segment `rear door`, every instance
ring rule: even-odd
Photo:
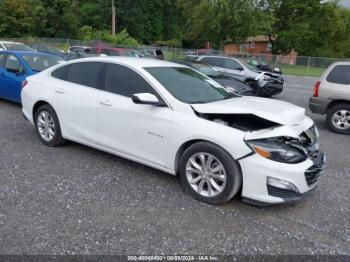
[[[225,58],[223,68],[224,66],[223,72],[237,76],[240,78],[243,78],[245,74],[244,69],[241,64],[234,60],[229,58]]]
[[[216,67],[217,69],[221,71],[224,70],[224,60],[223,58],[215,57],[205,57],[201,59],[200,62]]]
[[[21,95],[20,97],[21,90],[21,86],[22,82],[26,77],[27,75],[23,65],[17,57],[11,54],[7,55],[2,55],[2,65],[0,73],[0,96],[6,99],[17,102],[21,102]]]
[[[7,98],[5,82],[4,73],[5,75],[5,65],[4,67],[6,55],[4,53],[0,52],[0,98]],[[1,49],[1,45],[0,43],[0,47]]]
[[[61,67],[52,72],[52,76],[57,79],[51,83],[53,83],[53,97],[52,102],[60,121],[62,131],[65,138],[74,140],[82,143],[95,144],[96,138],[96,118],[97,100],[99,96],[100,90],[99,91],[101,77],[103,70],[104,64],[100,62],[80,62]]]

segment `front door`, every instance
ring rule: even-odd
[[[99,97],[99,108],[97,114],[97,131],[100,136],[99,140],[103,145],[111,150],[145,161],[161,166],[165,166],[166,156],[166,147],[168,142],[173,111],[167,107],[161,107],[150,105],[142,105],[133,103],[131,98],[133,94],[140,93],[150,93],[155,95],[160,99],[159,95],[149,83],[135,71],[125,66],[114,64],[109,64],[107,70],[105,86],[105,92],[102,91]]]
[[[1,67],[0,74],[0,95],[2,98],[21,103],[21,85],[23,80],[25,79],[26,75],[24,68],[18,59],[13,55],[7,55],[4,59],[3,67]]]

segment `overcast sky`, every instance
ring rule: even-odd
[[[348,7],[350,7],[350,0],[341,0],[340,2],[343,6]]]

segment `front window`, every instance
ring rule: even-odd
[[[191,104],[198,103],[205,103],[228,99],[233,97],[226,89],[219,84],[212,80],[202,75],[194,70],[189,68],[179,67],[150,67],[144,69],[147,71],[163,85],[174,97],[183,102]]]
[[[29,47],[23,44],[15,43],[4,43],[4,45],[8,51],[31,51],[33,50]]]
[[[31,69],[34,71],[40,72],[46,69],[59,63],[65,61],[60,57],[51,55],[35,54],[24,54],[26,55],[22,55],[22,57]]]

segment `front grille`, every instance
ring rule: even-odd
[[[297,192],[290,190],[286,189],[282,189],[269,185],[267,185],[268,194],[271,196],[282,198],[284,199],[289,198],[296,198],[301,196],[301,194]]]
[[[325,162],[324,164],[323,160],[321,164],[316,164],[312,166],[307,170],[306,169],[305,175],[306,181],[309,187],[310,186],[311,186],[317,182],[320,175],[324,172],[325,166]]]

